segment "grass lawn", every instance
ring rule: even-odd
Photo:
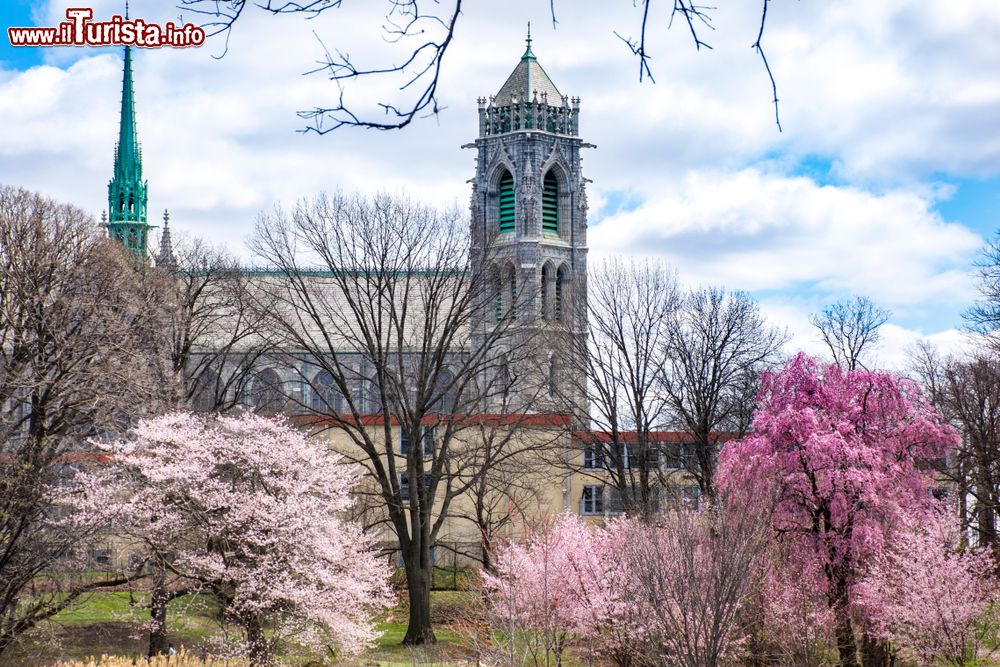
[[[4,656],[4,664],[40,666],[52,664],[58,660],[81,659],[104,654],[133,657],[146,655],[147,637],[142,625],[148,618],[148,593],[120,591],[91,593],[81,604],[61,613],[37,629],[23,644]],[[461,653],[461,636],[448,626],[464,617],[469,603],[475,600],[476,593],[462,591],[432,591],[432,612],[438,643],[431,647],[411,648],[400,645],[406,631],[407,609],[404,599],[378,626],[381,636],[373,649],[355,663],[359,665],[445,665]],[[219,629],[217,608],[208,596],[191,595],[175,599],[168,608],[169,640],[177,647],[185,646],[196,653],[199,646]],[[306,662],[292,657],[292,665]]]

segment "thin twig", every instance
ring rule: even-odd
[[[773,95],[773,102],[775,110],[775,120],[780,133],[782,130],[779,115],[779,109],[778,105],[779,101],[777,94],[776,83],[762,46],[762,38],[764,30],[769,0],[763,0],[760,26],[756,42],[752,46],[759,54],[761,58],[771,82]]]

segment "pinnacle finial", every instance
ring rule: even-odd
[[[528,21],[527,27],[526,46],[526,50],[521,59],[531,59],[535,58],[531,47],[532,41],[530,29],[530,21]]]
[[[129,17],[129,4],[128,0],[125,0],[125,18],[128,19]]]
[[[170,216],[169,211],[168,209],[164,209],[163,217],[164,225],[164,229],[166,229],[168,225]]]

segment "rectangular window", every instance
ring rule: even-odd
[[[583,467],[586,469],[598,469],[603,468],[604,463],[603,456],[603,444],[592,445],[585,445],[583,451]]]
[[[664,469],[673,470],[679,470],[684,468],[685,458],[690,457],[690,444],[671,443],[663,446],[662,456],[662,465]]]
[[[608,486],[607,489],[608,494],[607,503],[607,510],[608,514],[621,514],[624,510],[624,505],[622,495],[619,489],[614,486]]]
[[[436,437],[436,431],[434,425],[426,425],[422,427],[422,435],[421,439],[422,443],[422,457],[433,457]]]
[[[399,473],[399,484],[401,501],[404,503],[410,503],[412,490],[409,482],[409,475],[405,473]],[[430,473],[424,473],[424,489],[429,488],[431,484],[432,476]]]
[[[581,514],[586,515],[604,514],[604,485],[584,485],[581,499]]]
[[[625,449],[624,461],[623,462],[624,467],[633,470],[641,470],[644,466],[647,471],[654,471],[659,469],[660,455],[658,446],[653,445],[648,445],[643,452],[643,446],[638,443],[629,443]]]
[[[423,425],[421,429],[422,456],[426,458],[433,456],[435,446],[436,434],[435,426],[431,425]],[[400,425],[399,430],[399,448],[398,452],[400,456],[407,456],[409,452],[409,442],[408,429]]]

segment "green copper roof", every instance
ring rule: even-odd
[[[547,103],[554,106],[561,106],[563,97],[539,63],[531,48],[530,23],[526,43],[526,49],[519,62],[495,97],[495,104],[502,106],[509,104],[512,94],[519,100],[533,101],[536,91],[540,102],[544,93],[547,97]]]
[[[131,177],[141,180],[142,174],[141,152],[139,148],[136,125],[132,66],[131,47],[125,46],[124,67],[119,136],[115,154],[115,177]]]
[[[148,230],[152,228],[147,222],[148,183],[142,179],[142,156],[137,134],[132,66],[131,47],[125,47],[119,133],[114,158],[114,174],[108,186],[108,228],[110,237],[117,239],[130,249],[144,257],[147,253],[149,238]]]

